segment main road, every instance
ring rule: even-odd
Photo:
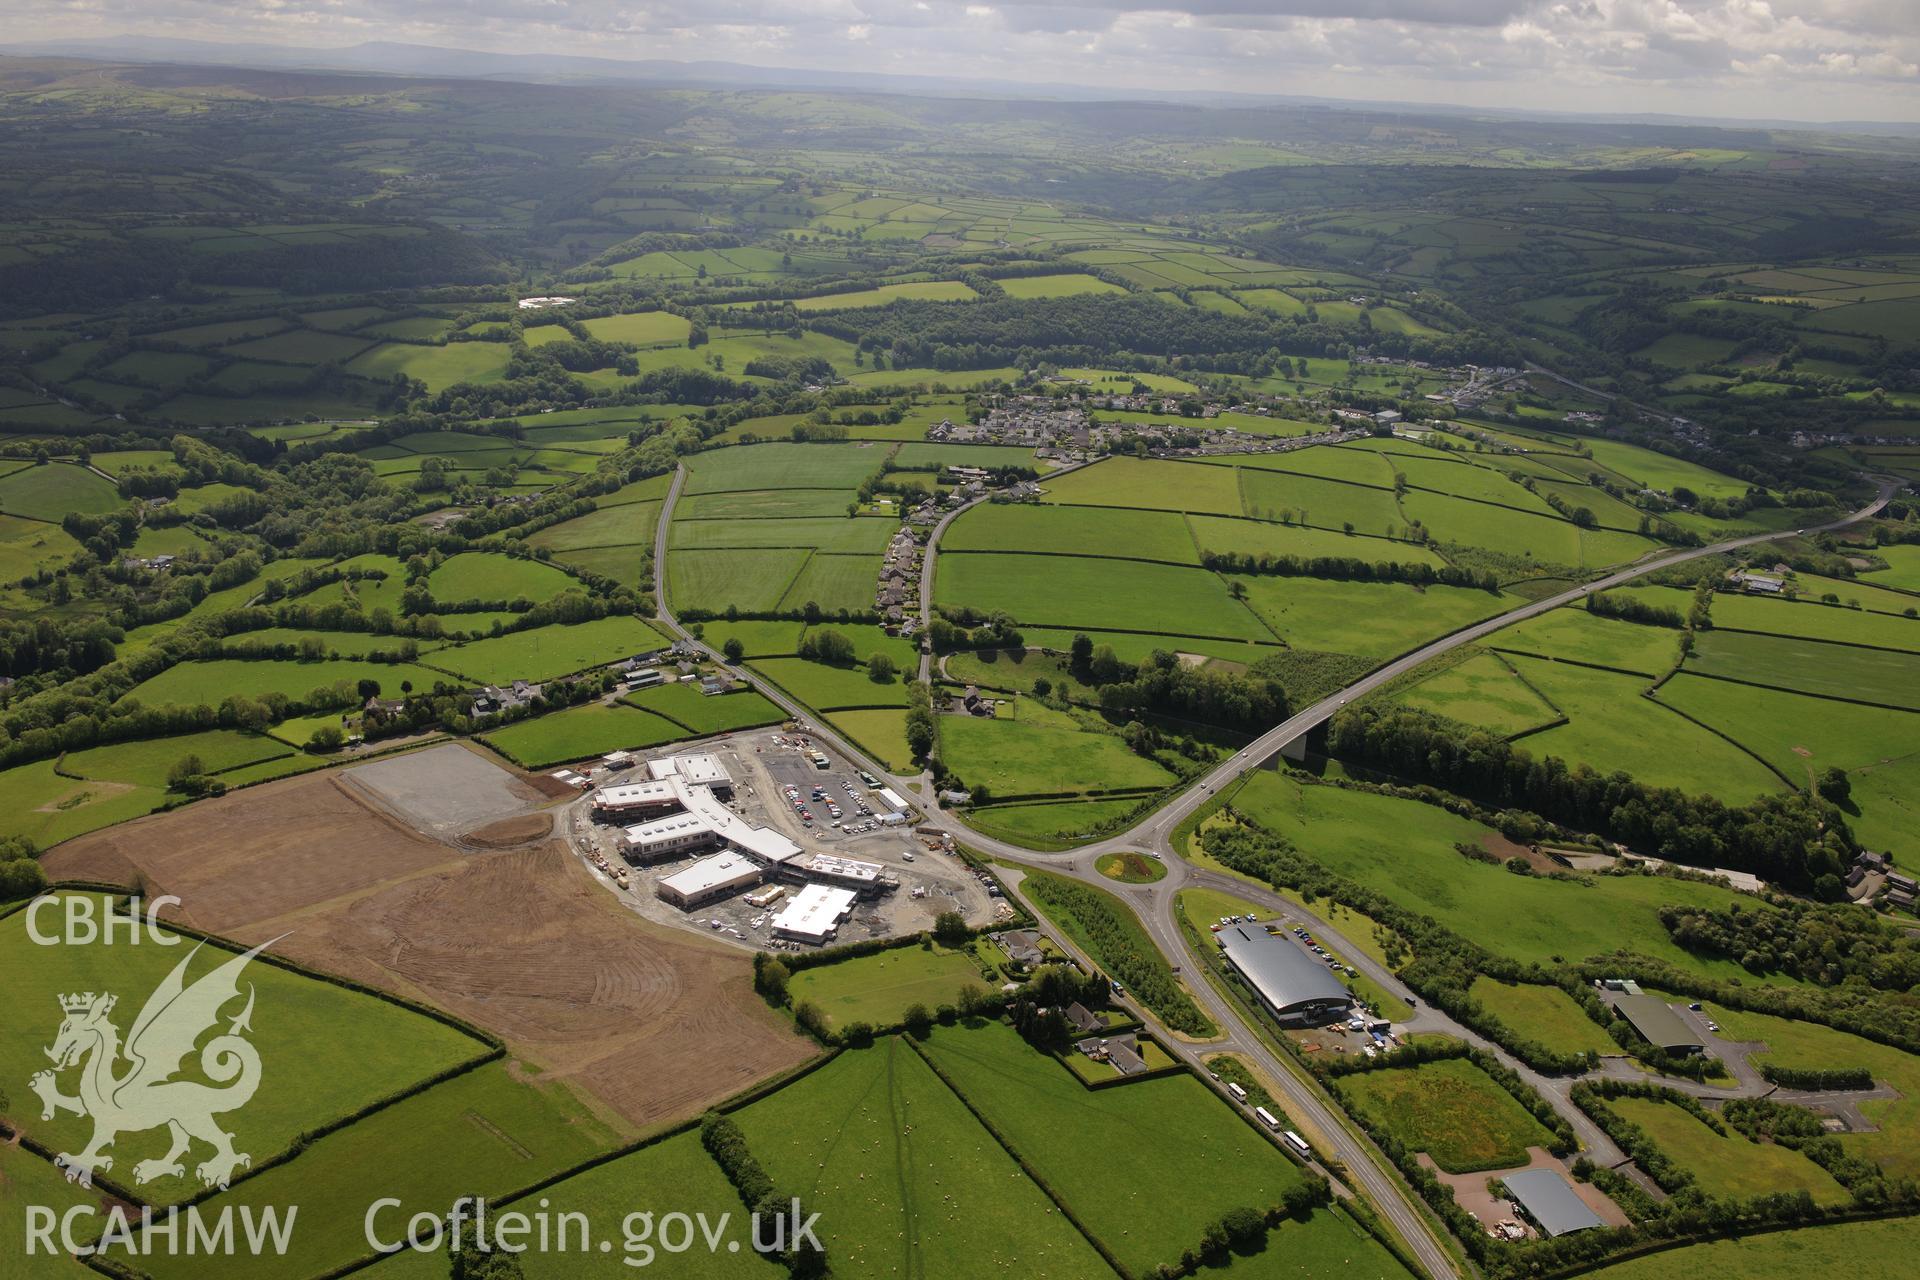
[[[1066,854],[1043,854],[976,832],[939,807],[929,777],[895,775],[778,687],[756,679],[759,691],[858,766],[921,794],[928,822],[992,856],[1095,884],[1128,900],[1162,953],[1184,966],[1205,961],[1193,952],[1178,924],[1177,892],[1184,887],[1217,883],[1242,896],[1269,897],[1237,880],[1231,882],[1187,863],[1170,840],[1174,830],[1218,792],[1348,705],[1437,656],[1523,620],[1673,566],[1790,536],[1839,530],[1879,513],[1902,482],[1882,478],[1875,500],[1840,520],[1800,530],[1758,534],[1658,556],[1462,629],[1403,655],[1286,719],[1190,785],[1141,824]],[[1197,1046],[1166,1036],[1182,1057],[1199,1065],[1205,1055],[1226,1052],[1248,1059],[1280,1090],[1288,1113],[1319,1134],[1323,1144],[1435,1280],[1461,1274],[1454,1256],[1443,1246],[1429,1218],[1389,1172],[1374,1145],[1347,1125],[1321,1092],[1279,1055],[1233,1003],[1203,978],[1187,984],[1196,1001],[1222,1030],[1221,1038]],[[662,508],[654,546],[656,618],[674,637],[696,646],[725,667],[727,660],[690,634],[671,612],[665,568],[668,530],[687,472],[678,466]],[[1093,865],[1101,853],[1142,849],[1159,856],[1169,874],[1149,886],[1118,886],[1098,874]],[[1542,1093],[1567,1115],[1596,1159],[1617,1163],[1618,1149],[1567,1102],[1563,1089],[1545,1088]],[[936,525],[923,558],[921,602],[923,630],[932,613],[932,589],[939,536],[960,512],[954,511]],[[1396,995],[1404,991],[1397,980],[1351,946],[1336,947]],[[1493,1049],[1482,1038],[1430,1009],[1420,1016],[1431,1026]],[[1312,915],[1288,903],[1288,912],[1311,921]],[[1340,941],[1323,920],[1315,930]],[[1522,1070],[1538,1087],[1547,1082]],[[929,673],[923,656],[921,678]]]

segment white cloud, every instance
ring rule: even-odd
[[[812,68],[893,71],[1099,86],[1123,92],[1144,88],[1235,90],[1520,107],[1782,116],[1920,119],[1920,25],[1913,0],[699,0],[5,0],[0,0],[0,31],[18,41],[124,33],[326,46],[385,39],[500,51],[715,59]]]

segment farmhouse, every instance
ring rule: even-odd
[[[855,898],[853,890],[820,885],[809,885],[797,893],[782,912],[772,920],[771,928],[775,936],[817,943],[827,941],[833,937],[839,925],[851,911]]]
[[[1537,1224],[1543,1234],[1555,1237],[1604,1226],[1603,1220],[1581,1199],[1563,1176],[1553,1169],[1534,1169],[1504,1176],[1502,1180],[1509,1195],[1525,1216]]]
[[[1622,994],[1614,1000],[1614,1007],[1646,1042],[1669,1053],[1690,1054],[1702,1052],[1704,1045],[1698,1033],[1691,1030],[1666,1002],[1656,997],[1643,994]]]
[[[1344,1017],[1352,1002],[1351,993],[1314,957],[1286,937],[1273,934],[1258,924],[1225,928],[1216,936],[1228,963],[1247,981],[1278,1020],[1287,1025],[1317,1025]]]
[[[660,881],[655,888],[658,897],[685,910],[690,910],[760,881],[762,873],[759,865],[740,853],[730,851],[706,858]]]
[[[1013,963],[1030,967],[1036,966],[1044,961],[1045,955],[1041,948],[1041,934],[1032,930],[1009,930],[993,935],[993,940]]]

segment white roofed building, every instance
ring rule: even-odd
[[[752,860],[739,852],[728,851],[701,860],[671,876],[661,879],[656,886],[656,894],[663,900],[689,910],[761,881],[762,869]]]
[[[721,837],[708,822],[689,812],[680,812],[627,827],[620,836],[622,853],[630,863],[641,864],[671,859],[695,851],[714,847],[722,843]]]
[[[822,944],[833,937],[839,925],[852,910],[856,895],[852,890],[821,885],[808,885],[797,893],[785,908],[770,923],[775,936]]]
[[[594,795],[593,806],[596,816],[609,816],[651,812],[665,812],[684,807],[678,790],[671,781],[645,781],[600,788]]]

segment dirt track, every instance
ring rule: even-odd
[[[82,837],[46,855],[49,875],[133,884],[143,874],[150,891],[179,894],[186,922],[251,943],[292,931],[276,950],[304,963],[429,1003],[497,1032],[534,1073],[564,1079],[636,1129],[684,1116],[813,1052],[752,993],[749,967],[741,955],[688,934],[648,924],[618,907],[556,839],[488,853],[463,853],[410,831],[363,803],[325,773],[256,788]]]

